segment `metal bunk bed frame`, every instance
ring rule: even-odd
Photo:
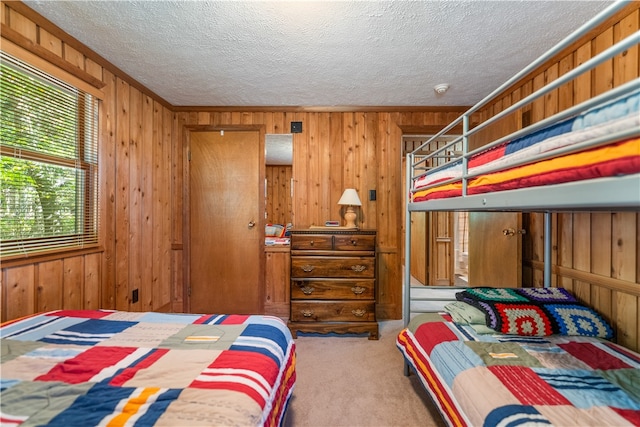
[[[640,31],[631,35],[472,129],[469,128],[471,116],[504,91],[592,30],[631,2],[619,1],[612,4],[572,33],[525,68],[472,107],[461,116],[407,155],[406,168],[406,190],[411,193],[415,179],[424,176],[426,172],[415,175],[416,171],[436,171],[448,165],[443,165],[431,168],[427,166],[430,159],[453,159],[450,153],[457,144],[462,143],[462,154],[454,158],[462,158],[462,197],[431,200],[424,202],[407,202],[405,221],[405,252],[403,286],[403,312],[404,326],[408,325],[411,314],[430,310],[411,310],[411,301],[428,300],[424,298],[411,299],[411,266],[410,262],[411,234],[411,213],[426,211],[527,211],[544,212],[544,287],[551,286],[551,213],[566,210],[638,210],[640,206],[640,177],[636,175],[566,183],[553,185],[553,192],[547,187],[536,187],[475,195],[467,195],[467,180],[476,176],[468,173],[468,160],[475,154],[486,149],[533,132],[577,114],[601,103],[640,89],[640,79],[636,79],[527,127],[503,137],[474,151],[468,152],[469,137],[511,113],[554,90],[587,71],[640,43]],[[541,160],[599,145],[618,139],[640,136],[640,129],[633,128],[554,151],[552,155],[540,154],[512,166]],[[417,154],[433,141],[447,134],[462,123],[463,132],[460,136],[429,154]],[[431,186],[441,185],[461,180],[457,178],[439,182]],[[424,286],[419,289],[443,289],[442,286]],[[405,363],[405,375],[409,366]]]

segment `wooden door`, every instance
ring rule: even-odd
[[[517,287],[521,286],[522,280],[521,268],[522,256],[522,236],[520,232],[522,223],[522,217],[520,213],[500,212],[470,212],[469,217],[469,286]]]
[[[450,286],[454,284],[454,266],[453,245],[454,241],[453,216],[453,212],[429,212],[430,234],[429,263],[428,261],[429,277],[429,285],[434,286]]]
[[[190,311],[196,313],[237,314],[263,313],[264,220],[264,200],[260,183],[264,176],[264,157],[260,131],[191,131],[190,136],[189,191],[189,245]]]
[[[427,274],[427,261],[428,257],[427,246],[427,212],[411,212],[411,253],[410,264],[411,276],[423,285],[428,285]]]

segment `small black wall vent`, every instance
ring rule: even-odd
[[[302,122],[291,122],[291,133],[302,133]]]

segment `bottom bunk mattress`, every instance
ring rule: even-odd
[[[281,424],[295,381],[295,344],[284,322],[275,317],[251,315],[202,315],[143,312],[61,310],[36,315],[3,324],[0,330],[2,339],[0,425],[41,425],[64,426],[119,425],[220,426],[235,425],[250,426],[257,425],[276,426]]]
[[[583,336],[522,336],[493,333],[479,333],[472,326],[455,323],[447,312],[422,314],[415,317],[397,337],[398,347],[438,407],[445,421],[453,426],[483,426],[543,424],[562,426],[640,425],[640,355],[603,339]]]

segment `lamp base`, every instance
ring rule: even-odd
[[[352,206],[348,206],[344,215],[345,223],[346,221],[345,227],[348,228],[355,228],[357,227],[355,221],[357,217],[357,215],[353,207]]]

